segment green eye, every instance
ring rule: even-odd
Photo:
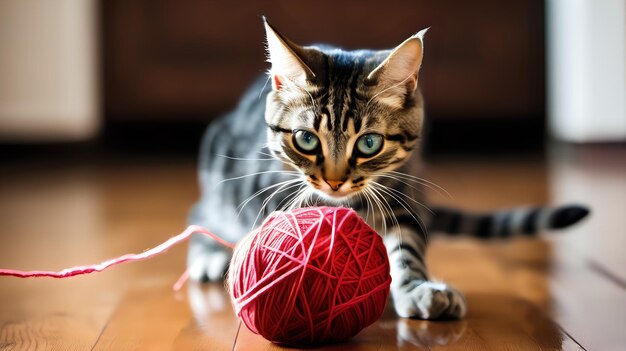
[[[382,148],[383,144],[383,137],[378,134],[365,134],[358,139],[356,145],[358,152],[362,155],[366,157],[370,157],[374,155],[379,152]]]
[[[297,149],[301,152],[307,154],[312,154],[316,153],[319,147],[319,139],[316,135],[311,132],[304,130],[297,130],[293,135],[293,142]]]

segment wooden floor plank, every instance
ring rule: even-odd
[[[11,321],[3,321],[0,331],[0,349],[7,350],[89,350],[92,346],[100,326],[94,325],[92,321],[82,319],[78,317],[65,314],[58,313],[56,314],[42,314],[19,318]]]
[[[0,268],[55,270],[77,265],[96,263],[115,256],[133,251],[140,251],[165,239],[181,230],[185,222],[186,207],[181,203],[190,203],[196,195],[195,182],[184,182],[184,178],[195,179],[195,170],[192,164],[175,167],[164,167],[159,164],[127,166],[80,166],[55,167],[40,165],[19,164],[12,167],[3,166],[0,175],[0,219],[3,229],[0,233]],[[0,350],[40,349],[45,350],[89,350],[95,344],[125,291],[137,285],[154,285],[154,279],[168,267],[170,271],[163,278],[169,285],[184,267],[184,248],[180,248],[168,257],[144,264],[129,265],[98,274],[61,280],[47,279],[24,280],[4,277],[0,279]],[[165,185],[183,181],[182,185],[173,188]],[[157,201],[168,198],[171,202]]]
[[[187,292],[187,300],[191,311],[193,315],[193,323],[188,324],[186,332],[178,338],[173,349],[180,350],[232,350],[238,332],[240,328],[240,323],[233,310],[228,296],[222,284],[215,283],[207,286],[200,284],[189,284]]]
[[[0,282],[0,350],[89,350],[95,343],[110,314],[116,295],[105,292],[101,294],[93,293],[98,289],[105,291],[107,285],[102,285],[97,282],[90,284],[84,281],[34,280],[27,281],[23,280],[2,278]]]
[[[557,263],[551,273],[550,285],[554,303],[554,309],[553,314],[560,325],[588,350],[599,350],[616,351],[623,350],[626,345],[626,290],[611,280],[595,271],[583,255],[577,253],[575,248],[559,245],[555,251],[555,255],[558,259]]]
[[[231,350],[238,326],[238,321],[231,308],[223,287],[218,284],[204,287],[192,286],[189,291],[189,296],[184,296],[183,292],[173,293],[170,286],[155,287],[135,290],[126,294],[105,329],[94,350],[202,350]]]
[[[583,202],[591,207],[592,213],[585,226],[576,227],[569,231],[567,236],[556,242],[557,246],[561,241],[577,250],[579,254],[594,262],[622,284],[626,284],[626,256],[623,251],[626,245],[626,176],[626,148],[607,145],[594,147],[558,148],[552,152],[550,167],[550,187],[554,201],[562,203],[571,202]]]
[[[468,302],[467,330],[465,334],[472,337],[472,344],[461,338],[462,348],[487,349],[498,350],[500,346],[514,349],[518,346],[531,350],[538,349],[556,350],[570,338],[548,317],[551,297],[546,276],[547,266],[537,262],[535,256],[545,254],[546,243],[538,240],[519,240],[495,244],[488,244],[467,240],[452,241],[438,240],[433,243],[428,257],[433,275],[455,286],[466,294]]]
[[[598,145],[589,147],[557,148],[551,153],[550,172],[551,189],[556,202],[584,202],[592,207],[591,216],[584,226],[575,227],[565,235],[555,237],[551,240],[555,265],[550,274],[550,284],[555,304],[554,314],[558,322],[585,347],[591,350],[626,350],[626,215],[626,161],[626,148],[608,145]]]

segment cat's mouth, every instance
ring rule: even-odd
[[[345,199],[349,197],[355,193],[354,191],[350,191],[338,190],[337,191],[333,190],[321,190],[317,190],[322,193],[325,197],[328,197],[335,200],[340,200]]]
[[[333,182],[319,181],[308,179],[309,186],[313,187],[319,195],[329,200],[338,201],[345,200],[355,195],[359,192],[364,188],[364,184],[354,185],[350,181],[344,182]]]

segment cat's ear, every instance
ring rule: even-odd
[[[292,42],[281,34],[263,17],[266,31],[268,60],[271,64],[271,68],[270,72],[272,80],[272,86],[274,90],[279,90],[286,84],[292,83],[299,86],[303,86],[314,79],[315,75],[311,68],[307,65],[303,59],[307,54],[306,50]]]
[[[423,54],[423,39],[425,34],[429,28],[426,28],[406,40],[394,49],[391,52],[384,61],[369,74],[366,79],[366,84],[374,86],[375,92],[378,99],[392,106],[402,106],[407,97],[412,95],[417,87],[419,70],[422,62]]]

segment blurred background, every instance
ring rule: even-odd
[[[426,98],[429,127],[426,152],[477,152],[542,151],[547,135],[573,142],[625,141],[626,137],[626,33],[624,0],[578,1],[555,0],[513,1],[399,1],[349,3],[323,1],[294,4],[289,1],[256,2],[111,0],[60,0],[53,3],[34,0],[4,0],[0,2],[0,142],[3,148],[19,152],[40,144],[39,153],[64,144],[66,149],[86,151],[122,151],[195,153],[204,125],[235,105],[244,88],[267,68],[260,15],[266,15],[288,37],[300,44],[329,43],[346,48],[391,48],[421,28],[430,27],[420,84]]]

